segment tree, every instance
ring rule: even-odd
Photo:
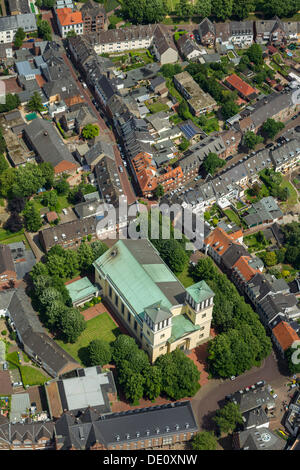
[[[38,22],[38,34],[43,40],[47,41],[51,41],[52,39],[52,35],[51,28],[49,24],[46,20],[40,20],[42,21]]]
[[[36,91],[35,91],[32,96],[27,105],[28,110],[31,111],[36,112],[40,112],[44,110],[44,107],[42,103],[42,99],[40,94]]]
[[[99,127],[96,125],[91,124],[87,124],[82,130],[82,136],[86,139],[92,139],[99,135]]]
[[[226,120],[238,113],[240,108],[239,107],[233,100],[229,100],[222,105],[221,110],[222,115],[224,119],[225,120]]]
[[[13,233],[19,232],[22,229],[23,225],[23,221],[18,212],[12,212],[10,216],[5,223],[4,226],[5,229]]]
[[[55,190],[51,190],[53,191],[46,192],[43,194],[42,199],[42,204],[45,206],[50,208],[50,210],[56,210],[56,209],[58,202],[58,198],[57,194]]]
[[[93,253],[92,249],[90,245],[86,243],[81,243],[77,251],[78,261],[80,271],[85,271],[89,270],[94,260],[93,257]]]
[[[256,65],[261,65],[263,62],[262,49],[260,45],[255,43],[249,47],[245,53],[248,57],[250,61],[251,62],[252,62]]]
[[[20,197],[21,198],[14,198],[9,200],[8,203],[8,207],[9,211],[19,213],[23,211],[25,207],[26,201],[24,198]],[[1,169],[0,171],[1,173]]]
[[[261,143],[263,140],[263,138],[261,136],[257,135],[251,131],[247,131],[244,136],[243,142],[245,146],[249,149],[253,149],[255,148],[257,144]]]
[[[202,431],[193,436],[192,441],[192,446],[193,450],[216,450],[217,446],[217,441],[213,433],[211,432],[206,431]]]
[[[161,370],[162,378],[162,391],[168,395],[172,399],[178,400],[185,397],[194,396],[200,387],[199,383],[200,375],[199,371],[191,359],[190,359],[179,349],[177,349],[172,352],[159,356],[155,363],[155,365]]]
[[[225,405],[222,409],[218,410],[214,419],[221,432],[228,433],[235,430],[237,424],[242,424],[243,420],[242,415],[238,406],[234,403],[230,402]]]
[[[144,377],[139,373],[131,373],[123,385],[125,395],[126,399],[131,401],[134,404],[138,404],[139,400],[143,397],[144,390],[143,386],[144,382]]]
[[[280,130],[281,130],[285,127],[284,124],[279,121],[275,121],[274,119],[269,118],[263,123],[262,127],[262,131],[266,134],[269,139],[274,139],[274,138]]]
[[[198,15],[203,18],[211,16],[212,6],[212,1],[210,0],[196,0],[195,4],[194,5],[194,14],[197,15]]]
[[[208,358],[209,370],[213,375],[225,378],[229,377],[236,374],[235,359],[233,353],[231,349],[231,343],[229,338],[226,333],[222,333],[214,338],[209,345],[208,350]]]
[[[137,3],[136,1],[132,0],[124,0],[122,3],[122,8],[121,12],[124,19],[127,19],[136,24],[147,23],[157,23],[161,21],[165,16],[167,9],[165,1],[161,0],[141,0]]]
[[[169,78],[173,78],[173,76],[181,72],[182,71],[182,67],[178,64],[165,64],[161,67],[160,71],[163,75],[164,77]]]
[[[56,2],[54,1],[56,0],[42,0],[42,6],[46,8],[50,8],[49,9],[53,8]]]
[[[67,342],[71,343],[75,343],[79,337],[86,327],[86,323],[82,315],[77,308],[68,308],[62,312],[62,315],[60,319],[60,327],[64,337]]]
[[[14,42],[14,46],[19,49],[22,45],[26,35],[25,34],[24,30],[22,28],[18,28],[17,33],[16,31]]]
[[[190,144],[188,140],[184,137],[183,136],[181,143],[179,144],[179,148],[181,151],[185,151],[189,146]]]
[[[180,1],[176,4],[175,11],[176,15],[185,18],[189,18],[192,16],[193,12],[193,5],[187,0],[178,0]]]
[[[0,104],[0,113],[5,112],[7,112],[17,108],[20,106],[20,100],[17,94],[14,95],[9,93],[5,95],[5,102],[4,104]]]
[[[133,338],[127,335],[119,335],[113,344],[113,350],[112,357],[117,366],[123,361],[127,359],[130,355],[138,350],[138,346]]]
[[[189,119],[191,118],[191,114],[187,103],[186,100],[182,100],[178,107],[177,112],[180,117],[185,120]]]
[[[267,251],[263,257],[264,263],[268,266],[273,266],[277,264],[277,260],[276,253],[273,251]]]
[[[52,330],[57,328],[60,324],[60,319],[67,307],[61,299],[62,298],[57,298],[47,305],[45,314],[46,318],[46,322],[47,324]]]
[[[93,261],[94,261],[100,257],[108,249],[107,245],[106,245],[100,241],[96,241],[92,242],[90,246],[91,246],[93,257]]]
[[[218,19],[220,21],[224,21],[229,18],[232,14],[233,6],[233,0],[214,0],[212,3],[212,15]]]
[[[77,35],[74,29],[69,31],[68,30],[67,37],[67,38],[74,37],[78,36]]]
[[[69,190],[70,190],[70,186],[68,182],[67,182],[65,178],[63,178],[58,181],[54,182],[54,188],[56,189],[57,193],[61,195],[65,195],[68,194]]]
[[[144,385],[144,393],[147,398],[151,400],[155,400],[160,394],[161,393],[162,381],[162,377],[161,370],[156,366],[152,366],[147,368],[143,371],[143,375],[145,380]]]
[[[217,154],[210,152],[206,158],[203,163],[204,171],[208,174],[214,175],[216,172],[218,168],[222,168],[226,163],[226,162],[218,157]]]
[[[38,279],[43,276],[48,276],[49,274],[46,264],[45,264],[41,262],[37,262],[33,267],[30,273],[30,275],[33,281],[37,280]]]
[[[153,192],[153,194],[156,199],[160,199],[164,194],[164,189],[162,185],[160,184],[158,184],[158,185]]]
[[[96,339],[92,341],[91,341],[88,347],[88,357],[89,365],[92,366],[98,365],[103,366],[109,363],[110,363],[112,355],[112,350],[108,342],[105,341],[100,339]]]
[[[42,226],[42,222],[39,211],[36,207],[33,202],[27,202],[27,203],[23,212],[25,223],[26,229],[31,232],[37,232],[40,228]]]
[[[188,261],[188,256],[187,254],[180,244],[177,239],[171,239],[167,240],[158,240],[154,242],[155,247],[157,248],[163,261],[168,265],[173,272],[178,273],[182,272],[186,265]]]
[[[252,0],[235,0],[234,2],[233,13],[234,17],[235,17],[239,20],[243,20],[247,18],[248,17],[250,12],[253,11],[254,5],[254,1]]]

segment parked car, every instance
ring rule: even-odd
[[[5,362],[3,364],[3,370],[8,370],[8,364],[9,363]]]
[[[263,387],[265,385],[265,381],[264,380],[260,380],[262,381],[258,381],[256,384],[255,383],[256,387]]]
[[[268,143],[270,144],[266,145],[266,148],[270,148],[273,147],[274,144],[272,143]]]
[[[62,209],[62,211],[66,216],[68,213],[67,209],[63,208],[65,209]]]
[[[231,155],[229,156],[224,160],[229,161],[234,158],[233,157],[232,155]]]
[[[236,378],[236,376],[232,376],[231,375],[230,380],[235,380]]]
[[[119,166],[119,170],[122,174],[123,173],[123,169],[121,165]]]
[[[275,393],[273,395],[274,400],[275,399],[279,396]]]

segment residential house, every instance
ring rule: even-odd
[[[255,89],[248,84],[235,74],[232,74],[225,79],[225,84],[231,88],[232,89],[238,92],[239,96],[249,101],[257,97],[257,93]]]
[[[17,289],[11,289],[0,292],[0,316],[6,316],[10,325],[16,333],[18,340],[24,349],[25,353],[36,363],[46,371],[50,376],[55,377],[78,367],[78,365],[71,356],[46,334],[38,318],[37,314],[33,309],[24,289],[20,287]]]
[[[268,43],[269,42],[280,43],[286,39],[286,35],[284,23],[277,17],[273,19],[269,20],[261,20],[255,21],[254,25],[255,31],[255,41],[260,44]]]
[[[17,275],[15,269],[12,255],[10,249],[8,245],[2,245],[1,243],[0,248],[0,290],[13,286],[17,279]]]
[[[28,0],[8,0],[7,3],[9,11],[11,16],[16,15],[22,14],[26,14],[31,13],[31,11]]]
[[[37,118],[32,121],[24,130],[24,137],[29,146],[34,150],[39,160],[43,162],[47,162],[52,164],[56,176],[66,173],[71,174],[75,174],[78,167],[77,163],[58,133],[54,128],[52,122]]]
[[[198,27],[198,28],[201,44],[205,46],[213,46],[215,42],[216,35],[215,31],[215,27],[213,23],[207,18],[204,18],[200,23]]]
[[[96,225],[97,225],[95,217],[89,217],[87,218],[77,219],[73,221],[59,224],[56,226],[39,231],[39,240],[43,249],[45,252],[49,251],[52,246],[59,245],[63,246],[63,248],[77,248],[80,244],[82,239],[88,237],[86,236],[91,235],[93,240],[97,239],[96,230]]]
[[[293,169],[299,164],[300,154],[300,144],[298,139],[293,139],[281,146],[271,150],[270,154],[272,161],[274,165],[274,170],[283,174],[288,172]]]
[[[233,448],[236,450],[252,450],[256,451],[261,450],[283,450],[287,443],[276,434],[268,429],[257,430],[257,428],[253,428],[240,432],[234,433],[233,438]]]
[[[84,160],[89,167],[93,171],[98,162],[105,156],[109,157],[110,158],[114,161],[115,160],[115,156],[114,149],[113,145],[104,141],[97,141],[95,145],[90,148],[85,154],[84,156]]]
[[[180,53],[180,55],[184,58],[189,61],[199,61],[203,54],[204,53],[205,55],[206,51],[204,49],[200,49],[200,48],[193,39],[192,40],[188,34],[184,34],[177,40],[176,44]]]
[[[292,327],[286,321],[282,321],[273,328],[272,333],[272,339],[275,345],[284,359],[285,356],[285,352],[292,346],[295,341],[300,341],[300,339],[298,335]]]
[[[63,114],[60,118],[60,122],[64,130],[68,131],[73,130],[78,134],[80,134],[85,126],[89,124],[98,125],[98,119],[93,113],[91,109],[87,106],[80,106],[76,105],[70,108],[69,112]]]
[[[83,34],[83,20],[81,11],[74,11],[70,8],[62,8],[55,11],[57,24],[59,32],[62,38],[66,38],[70,32],[75,32],[77,36]]]
[[[276,200],[271,196],[260,199],[261,200],[251,206],[247,211],[247,215],[243,215],[243,219],[249,228],[254,227],[261,224],[266,224],[270,223],[275,222],[283,217],[283,214],[276,202]]]
[[[94,169],[95,173],[98,190],[102,200],[106,203],[114,206],[115,207],[119,207],[119,201],[120,197],[124,196],[124,192],[120,178],[118,170],[116,161],[112,159],[109,155],[104,155],[96,164]]]
[[[229,23],[230,35],[229,40],[233,45],[245,48],[250,46],[253,42],[253,35],[254,37],[253,28],[253,21],[241,21],[239,22],[233,21]]]
[[[217,105],[214,99],[208,94],[203,91],[197,83],[196,83],[188,72],[185,71],[178,74],[174,75],[173,80],[174,80],[174,84],[178,91],[183,95],[187,102],[191,111],[195,116],[199,116],[201,114],[209,112],[216,108]]]
[[[176,188],[182,182],[183,174],[182,170],[180,166],[173,168],[169,166],[157,169],[152,157],[152,156],[146,153],[138,153],[131,161],[134,171],[134,177],[139,187],[141,194],[145,197],[151,197],[156,188],[160,185],[164,188],[164,192],[166,192]]]
[[[166,81],[164,77],[160,75],[158,75],[153,78],[153,79],[150,80],[150,90],[159,95],[162,97],[166,97],[168,94],[168,90],[166,86]]]
[[[105,8],[100,5],[92,0],[89,0],[85,3],[84,3],[80,10],[82,16],[83,22],[83,33],[86,34],[90,32],[97,32],[102,30],[106,30],[108,26],[108,20]]]
[[[0,424],[0,450],[13,450],[15,451],[20,450],[26,451],[27,450],[55,450],[55,425],[53,421],[35,422],[29,420],[29,423],[18,423],[14,424],[9,422]]]
[[[230,39],[231,35],[230,28],[230,23],[228,22],[219,22],[221,23],[216,23],[214,24],[215,30],[215,44],[218,45],[229,46],[230,48]]]
[[[164,25],[158,24],[155,28],[152,42],[151,47],[157,59],[162,65],[170,63],[176,63],[178,60],[178,53],[172,38],[170,30],[164,29]]]
[[[183,350],[192,349],[209,338],[214,294],[203,280],[185,289],[161,259],[158,253],[148,239],[129,240],[118,240],[114,246],[94,262],[95,272],[95,281],[103,288],[103,296],[113,309],[120,320],[148,354],[152,363],[158,356],[174,350],[178,347]]]
[[[21,28],[24,30],[25,34],[37,31],[37,25],[34,13],[27,13],[25,14],[19,14],[11,16],[4,16],[0,17],[0,43],[11,43],[14,41],[15,35],[18,29]]]

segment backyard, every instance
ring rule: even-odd
[[[95,339],[101,339],[108,342],[108,343],[112,343],[120,333],[120,331],[111,318],[108,313],[105,312],[94,318],[86,322],[86,328],[75,343],[65,343],[61,340],[57,340],[57,343],[78,362],[84,365],[86,354],[86,349],[90,342]]]
[[[25,243],[26,249],[29,249],[29,246],[24,234],[24,229],[18,232],[14,233],[11,232],[2,228],[0,230],[0,243],[3,244],[7,244],[19,242],[23,241]]]
[[[264,238],[263,238],[258,235],[261,232],[256,232],[256,233],[249,235],[245,236],[243,240],[246,245],[247,245],[249,253],[258,252],[263,250],[271,243]]]

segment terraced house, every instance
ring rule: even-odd
[[[161,259],[156,249],[146,238],[137,240],[119,240],[114,246],[95,261],[95,280],[103,289],[103,295],[120,320],[149,356],[152,363],[161,355],[177,349],[190,350],[209,339],[212,314],[214,293],[205,282],[201,281],[185,289]]]

